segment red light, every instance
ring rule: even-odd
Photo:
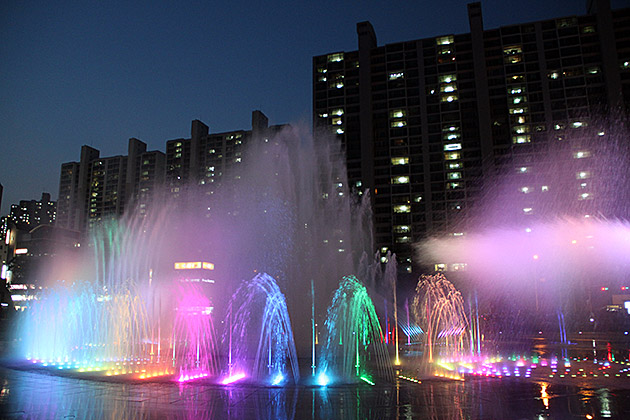
[[[601,287],[601,291],[606,291],[610,288],[607,287]]]

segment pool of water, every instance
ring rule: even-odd
[[[417,383],[400,379],[393,383],[377,383],[373,386],[366,384],[338,387],[297,387],[275,388],[234,386],[228,387],[193,384],[157,383],[117,383],[56,376],[40,371],[28,371],[0,368],[0,412],[4,419],[143,419],[147,418],[192,419],[412,419],[422,418],[445,419],[513,419],[630,418],[630,390],[604,387],[589,388],[588,383],[577,386],[514,379],[474,378],[463,381],[427,380]]]

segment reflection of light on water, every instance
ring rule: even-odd
[[[547,392],[548,383],[542,383],[541,386],[541,398],[545,407],[545,409],[549,409],[549,395]]]
[[[601,407],[600,412],[602,417],[606,418],[610,418],[611,416],[610,399],[610,395],[606,389],[602,389],[597,392],[599,393],[598,397]]]

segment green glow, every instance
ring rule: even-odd
[[[373,382],[368,378],[364,376],[361,376],[360,379],[369,384],[373,386],[376,384]]]

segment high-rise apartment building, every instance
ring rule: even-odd
[[[81,147],[81,161],[64,163],[61,168],[57,222],[57,226],[84,232],[105,219],[121,216],[128,209],[135,209],[140,216],[144,215],[155,201],[169,197],[175,202],[186,205],[185,201],[189,197],[196,200],[199,194],[211,196],[226,177],[238,177],[238,167],[242,162],[245,145],[253,138],[269,138],[285,126],[269,126],[267,117],[261,111],[253,111],[252,116],[252,129],[210,134],[208,126],[196,119],[192,122],[191,137],[166,141],[166,153],[159,151],[147,151],[146,143],[134,138],[129,139],[127,156],[100,157],[100,151],[88,146]]]
[[[472,216],[482,196],[504,174],[521,175],[523,200],[531,200],[552,190],[551,184],[535,174],[538,162],[557,158],[548,155],[558,142],[576,133],[606,135],[596,125],[596,118],[609,112],[622,112],[630,106],[630,8],[612,11],[607,0],[589,1],[587,14],[512,25],[484,30],[480,3],[468,4],[470,33],[451,34],[379,46],[372,26],[368,21],[357,24],[358,50],[325,54],[313,58],[313,105],[315,130],[328,130],[338,135],[345,146],[349,186],[369,190],[373,201],[375,242],[383,254],[390,250],[396,252],[400,262],[409,272],[414,264],[412,244],[430,235],[463,234],[461,226]],[[576,200],[592,197],[586,190],[589,170],[577,170],[567,187]],[[568,148],[567,159],[589,158],[592,152],[577,145]],[[535,209],[523,204],[519,218],[536,214]]]
[[[40,201],[34,200],[22,200],[17,204],[11,205],[10,213],[9,216],[14,222],[23,226],[23,228],[30,229],[34,228],[40,225],[51,225],[55,223],[56,213],[56,202],[52,201],[49,193],[43,192]]]
[[[80,162],[70,162],[62,164],[59,191],[57,226],[83,232],[101,221],[122,215],[128,206],[137,206],[142,215],[146,207],[154,198],[153,194],[157,191],[164,178],[165,158],[163,152],[146,150],[146,144],[132,137],[129,141],[129,154],[104,158],[100,156],[100,152],[89,146],[82,146]]]
[[[233,178],[239,176],[238,166],[243,162],[245,146],[253,139],[260,139],[269,138],[282,129],[285,125],[269,126],[267,117],[260,110],[252,111],[252,130],[241,130],[219,133],[209,133],[209,127],[197,119],[192,122],[190,139],[177,139],[166,141],[166,182],[170,190],[171,195],[175,198],[181,197],[183,191],[194,187],[199,194],[212,195],[228,176]]]

